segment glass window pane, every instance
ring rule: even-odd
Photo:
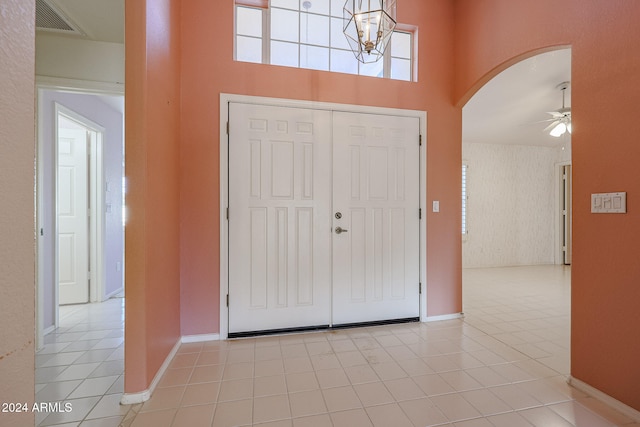
[[[307,13],[301,13],[300,16],[300,41],[303,43],[321,46],[329,46],[329,18],[326,16],[315,15]]]
[[[289,41],[298,42],[298,17],[299,13],[297,12],[289,11],[281,9],[271,8],[271,37],[272,39]]]
[[[391,47],[391,56],[395,57],[410,59],[411,57],[411,33],[399,32],[395,31],[392,36]]]
[[[391,79],[411,81],[411,62],[409,59],[405,59],[391,58]]]
[[[380,60],[372,63],[365,63],[367,64],[360,63],[359,65],[360,69],[359,74],[362,75],[383,78],[383,66],[384,60]]]
[[[237,36],[236,41],[236,61],[262,63],[262,40],[258,38],[247,37],[243,36]]]
[[[271,64],[275,65],[279,65],[293,67],[298,67],[298,44],[274,41],[271,41]]]
[[[350,49],[349,45],[343,31],[343,20],[336,18],[331,18],[331,42],[330,46],[335,48],[344,49]]]
[[[353,53],[351,51],[339,50],[331,49],[331,61],[330,70],[335,72],[339,72],[353,74],[358,74],[358,64]]]
[[[237,7],[236,12],[236,30],[237,34],[258,37],[262,37],[262,10],[258,9],[243,7]]]
[[[297,10],[299,9],[299,0],[271,0],[270,3],[270,7],[276,7],[288,9]]]
[[[345,0],[331,0],[331,16],[338,17],[343,17],[343,10],[345,2]]]
[[[325,15],[329,16],[329,9],[330,3],[326,0],[313,0],[309,1],[310,5],[308,9],[305,7],[306,0],[300,0],[300,11],[305,12],[303,11],[308,11],[315,14]]]
[[[319,70],[329,70],[329,49],[327,48],[304,45],[300,45],[300,67]]]

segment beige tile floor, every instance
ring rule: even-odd
[[[71,412],[52,413],[42,412],[36,414],[36,426],[60,425],[65,426],[78,426],[81,421],[83,426],[117,427],[129,409],[118,404],[123,391],[124,349],[124,298],[113,298],[100,304],[61,306],[59,314],[59,328],[44,337],[44,347],[36,353],[36,402],[60,402],[71,403]]]
[[[47,353],[39,353],[38,392],[42,397],[53,386],[57,393],[45,396],[74,402],[73,417],[46,416],[39,425],[152,427],[173,426],[343,426],[570,427],[640,427],[637,423],[567,385],[569,366],[570,268],[557,266],[464,270],[464,319],[429,323],[418,323],[182,345],[148,403],[128,407],[117,405],[122,389],[122,377],[109,362],[121,361],[121,344],[108,355],[106,350],[116,343],[116,333],[101,325],[91,336],[85,326],[99,323],[86,320],[54,334],[73,341],[65,346],[60,338],[52,339]],[[59,360],[52,365],[44,366],[56,356]]]

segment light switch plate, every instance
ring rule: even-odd
[[[626,213],[626,192],[617,192],[613,193],[593,193],[591,196],[591,213]]]
[[[433,209],[432,208],[433,212],[439,212],[439,201],[433,201],[432,205]]]

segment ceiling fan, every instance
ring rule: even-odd
[[[571,107],[565,107],[565,92],[571,82],[565,81],[556,86],[556,88],[562,90],[562,107],[555,111],[547,113],[552,115],[552,118],[544,121],[545,122],[552,121],[543,131],[544,132],[550,131],[549,134],[554,137],[559,137],[568,131],[570,133],[572,132],[571,125]]]

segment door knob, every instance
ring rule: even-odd
[[[335,232],[336,234],[340,234],[344,232],[348,232],[348,230],[347,229],[343,229],[343,228],[339,226],[335,228]]]

